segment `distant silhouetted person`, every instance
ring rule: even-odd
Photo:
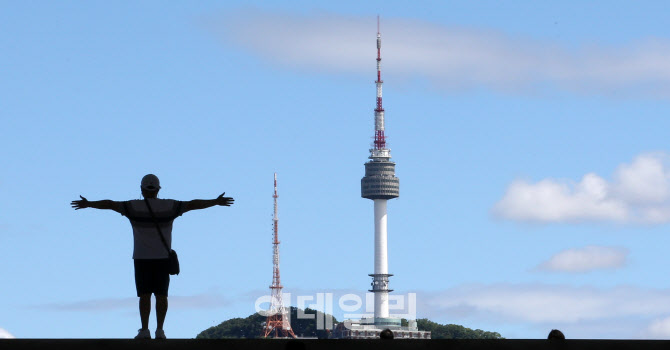
[[[384,329],[381,333],[380,331],[380,339],[394,339],[394,337],[393,333],[390,329],[386,328],[388,329]]]
[[[554,329],[549,332],[547,340],[548,339],[563,339],[564,341],[565,337],[564,335],[560,330]]]
[[[90,201],[80,195],[81,200],[72,201],[71,205],[75,210],[89,208],[113,210],[128,218],[132,226],[134,241],[134,249],[133,254],[135,273],[135,281],[142,327],[138,332],[136,339],[151,339],[151,334],[148,325],[151,308],[151,294],[155,294],[157,327],[155,333],[155,339],[166,339],[163,326],[168,307],[169,269],[168,249],[166,245],[171,249],[172,228],[174,219],[189,211],[208,208],[216,205],[229,206],[233,204],[234,199],[230,197],[224,197],[225,192],[215,199],[203,200],[180,201],[168,199],[161,199],[157,197],[160,187],[159,179],[153,174],[148,174],[141,179],[141,193],[145,200],[114,201],[110,200]],[[165,240],[164,244],[158,231],[158,226]]]

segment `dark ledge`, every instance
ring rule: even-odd
[[[276,339],[179,339],[157,340],[107,339],[0,339],[0,350],[31,349],[49,350],[72,349],[131,350],[135,349],[142,350],[160,349],[191,350],[280,349],[308,350],[313,349],[342,349],[349,350],[386,349],[495,350],[513,350],[526,349],[541,350],[545,349],[550,350],[576,349],[597,350],[605,349],[610,350],[670,350],[670,341],[666,340],[524,340],[515,339],[495,340],[407,340],[400,339],[392,340],[362,340],[332,339],[322,340],[312,339],[298,340]]]

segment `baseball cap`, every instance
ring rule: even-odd
[[[141,187],[142,189],[151,191],[158,190],[162,187],[160,187],[160,182],[157,176],[153,174],[147,174],[142,178],[141,183]]]

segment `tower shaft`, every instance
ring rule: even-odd
[[[387,200],[383,199],[373,199],[374,205],[375,250],[379,254],[375,254],[374,267],[374,274],[388,274],[387,242]]]
[[[388,274],[387,239],[387,199],[374,199],[374,220],[375,234],[374,238],[375,246],[374,274],[372,274],[373,279],[372,290],[375,294],[375,319],[384,318],[389,318],[389,302],[388,293],[392,291],[388,289]]]
[[[279,257],[278,222],[277,185],[277,176],[275,172],[274,177],[274,192],[273,196],[274,202],[273,229],[273,276],[272,283],[270,287],[271,291],[271,303],[263,333],[263,337],[280,337],[284,338],[289,337],[296,338],[296,337],[290,326],[290,317],[283,304],[281,278],[280,280]]]

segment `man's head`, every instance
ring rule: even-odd
[[[141,185],[142,195],[146,198],[156,198],[157,194],[160,189],[160,182],[157,176],[153,174],[148,174],[143,177],[141,181]]]
[[[552,329],[549,334],[548,337],[548,339],[565,339],[565,337],[563,333],[559,330],[555,329]]]
[[[380,339],[392,339],[394,338],[394,334],[393,333],[390,329],[386,328],[388,329],[384,329],[380,334]]]

